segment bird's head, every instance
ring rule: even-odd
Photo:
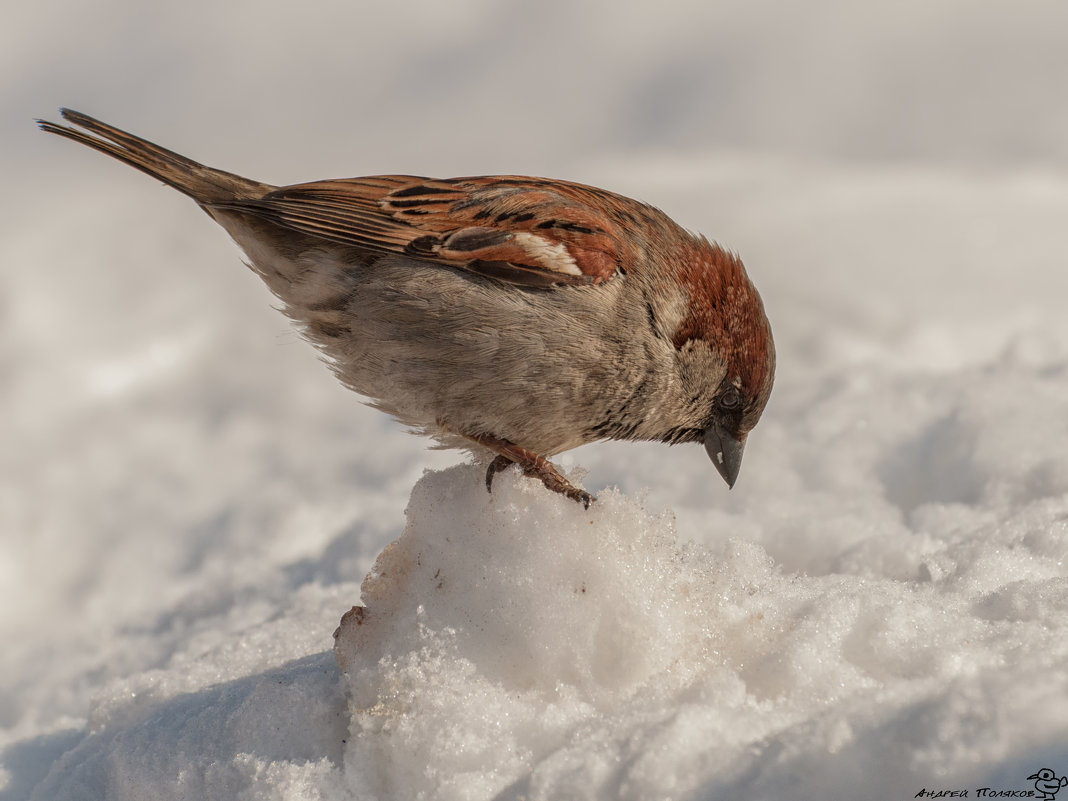
[[[700,423],[700,439],[717,470],[731,488],[736,482],[747,436],[760,419],[771,393],[775,369],[775,350],[771,329],[760,297],[737,256],[700,237],[676,261],[677,277],[687,296],[685,311],[672,337],[672,342],[683,365],[682,374],[693,380],[695,397],[704,416]]]

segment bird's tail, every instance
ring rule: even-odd
[[[156,178],[190,197],[202,205],[242,198],[260,197],[274,187],[206,166],[181,155],[76,111],[63,108],[59,113],[73,126],[66,126],[39,119],[37,123],[42,130],[71,139],[108,155]]]

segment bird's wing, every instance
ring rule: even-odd
[[[239,198],[209,205],[214,208],[244,212],[289,229],[327,241],[384,254],[400,254],[423,261],[439,263],[524,286],[599,284],[615,275],[628,257],[623,227],[631,213],[624,207],[632,201],[577,184],[513,176],[495,176],[438,180],[412,176],[392,175],[313,182],[283,187],[255,199]]]

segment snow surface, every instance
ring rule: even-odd
[[[0,194],[0,598],[0,799],[768,798],[912,798],[922,790],[1027,790],[1041,767],[1068,774],[1068,109],[1068,5],[905,1],[879,9],[838,0],[778,6],[736,2],[651,4],[439,2],[380,4],[185,3],[156,9],[122,0],[44,2],[9,11],[0,27],[5,191]],[[779,379],[764,419],[751,437],[738,486],[728,494],[701,448],[603,443],[558,460],[600,498],[588,512],[509,472],[486,494],[480,467],[433,450],[341,389],[292,330],[221,232],[185,199],[116,164],[34,131],[30,119],[77,107],[218,166],[277,183],[348,174],[521,172],[579,179],[640,197],[740,252],[764,297],[779,346]]]

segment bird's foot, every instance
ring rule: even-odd
[[[508,441],[488,435],[481,435],[470,438],[498,454],[488,467],[486,475],[486,487],[491,493],[493,479],[496,473],[515,463],[522,469],[525,475],[538,478],[549,489],[582,504],[586,510],[595,499],[591,494],[575,486],[562,476],[553,464],[543,457]]]

